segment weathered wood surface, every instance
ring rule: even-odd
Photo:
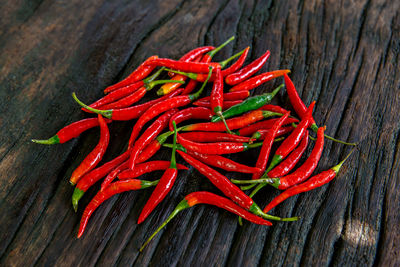
[[[0,266],[38,265],[43,266],[143,265],[264,266],[297,265],[310,266],[399,265],[400,215],[399,172],[400,146],[398,113],[400,109],[400,2],[387,0],[349,1],[161,1],[27,1],[17,0],[0,3],[0,123],[1,127],[0,148]],[[181,172],[177,184],[165,201],[143,225],[136,224],[139,213],[150,194],[150,190],[125,193],[108,201],[94,214],[82,239],[75,238],[82,210],[96,191],[92,189],[84,198],[77,213],[73,212],[70,201],[73,189],[67,181],[72,171],[97,142],[98,134],[95,129],[66,144],[48,147],[31,143],[29,139],[49,137],[66,124],[84,117],[70,96],[74,90],[86,102],[101,97],[103,88],[124,77],[145,58],[153,54],[174,58],[199,45],[218,44],[234,34],[238,38],[217,56],[222,59],[250,44],[252,60],[269,48],[271,57],[264,69],[290,68],[291,76],[305,102],[317,101],[315,117],[319,125],[327,125],[327,134],[346,140],[360,142],[359,148],[351,157],[336,180],[319,189],[293,198],[273,210],[273,214],[284,216],[301,215],[302,219],[295,223],[277,223],[272,227],[263,227],[246,223],[240,228],[235,216],[211,207],[197,207],[182,213],[140,254],[137,249],[181,199],[185,195],[198,189],[217,191],[197,171]],[[111,127],[112,140],[106,159],[119,155],[128,137],[133,123],[119,123]],[[327,141],[318,170],[324,170],[343,158],[351,148]],[[278,192],[267,189],[254,200],[264,206]],[[289,107],[286,94],[279,95],[279,103]],[[168,158],[170,152],[166,149],[160,157]],[[249,162],[254,162],[255,155],[248,153]],[[256,91],[272,88],[273,83]]]

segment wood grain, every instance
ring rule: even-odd
[[[0,123],[2,130],[0,134],[0,266],[38,265],[43,266],[108,266],[113,265],[194,266],[299,266],[394,266],[400,264],[399,246],[400,234],[400,176],[400,121],[397,114],[400,109],[400,2],[383,0],[333,1],[237,1],[231,0],[175,1],[19,1],[0,1]],[[283,68],[292,69],[291,77],[306,104],[317,100],[314,116],[319,125],[327,125],[327,134],[360,144],[337,178],[326,186],[290,199],[273,210],[272,214],[283,216],[301,215],[303,219],[294,223],[277,223],[268,228],[246,223],[240,227],[235,216],[213,207],[197,207],[183,212],[140,254],[138,248],[185,195],[198,189],[219,192],[195,170],[180,173],[176,185],[167,198],[142,225],[137,225],[136,220],[151,191],[129,192],[113,198],[102,205],[90,220],[87,231],[79,241],[75,238],[81,213],[98,188],[91,189],[84,197],[77,213],[73,212],[70,201],[73,188],[67,183],[72,171],[92,149],[98,140],[98,132],[94,129],[63,145],[47,147],[31,143],[30,138],[47,138],[67,124],[84,117],[70,96],[74,90],[86,103],[98,98],[106,86],[122,79],[147,57],[154,54],[164,57],[177,58],[196,46],[220,43],[234,34],[237,39],[216,56],[220,60],[247,46],[251,46],[251,59],[255,59],[269,48],[272,56],[262,70]],[[111,145],[104,160],[112,158],[122,152],[133,122],[111,125]],[[317,172],[329,168],[346,155],[351,148],[327,141]],[[279,193],[268,187],[254,200],[262,206]],[[281,80],[256,88],[255,94],[271,89]],[[286,94],[282,91],[276,102],[290,108]],[[236,159],[249,164],[255,160],[254,152]],[[169,150],[163,150],[157,158],[169,158]],[[144,177],[151,180],[158,173]]]

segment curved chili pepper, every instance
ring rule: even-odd
[[[136,160],[143,149],[146,146],[155,138],[156,138],[159,133],[167,126],[170,119],[178,110],[176,109],[172,109],[167,111],[162,115],[154,122],[149,127],[134,144],[131,143],[127,146],[132,147],[133,147],[131,153],[129,160],[128,168],[132,170],[134,169],[134,167]]]
[[[49,139],[45,140],[32,139],[31,141],[36,143],[49,145],[56,144],[61,144],[66,142],[72,139],[77,137],[83,132],[99,125],[99,121],[98,118],[87,118],[89,119],[85,119],[78,121],[74,122],[64,127],[60,130],[53,136]],[[105,120],[106,123],[110,123],[111,121],[112,120],[106,119]]]
[[[270,72],[264,73],[246,80],[230,89],[229,92],[239,91],[248,90],[248,91],[253,89],[257,87],[266,82],[281,76],[285,74],[290,72],[290,70],[276,70]]]
[[[299,145],[294,151],[290,153],[286,159],[284,160],[278,165],[270,171],[268,173],[268,177],[280,177],[288,173],[297,164],[308,145],[309,135],[307,131]]]
[[[254,144],[243,143],[231,142],[226,142],[204,143],[199,143],[188,140],[184,138],[180,135],[178,135],[178,142],[184,147],[189,150],[204,154],[227,154],[240,152],[248,150],[250,148],[254,147]]]
[[[168,169],[171,163],[170,161],[163,161],[159,160],[161,161],[150,161],[139,164],[135,166],[134,170],[127,169],[123,171],[121,171],[118,175],[118,179],[121,180],[133,179],[147,173],[160,170],[164,170]],[[189,169],[185,166],[181,164],[177,164],[177,169],[180,170],[187,170]]]
[[[158,58],[158,56],[154,55],[145,60],[138,68],[131,73],[128,77],[121,81],[111,86],[107,87],[104,91],[104,93],[108,93],[119,88],[129,85],[133,83],[141,80],[147,76],[154,70],[155,66],[146,64],[150,61],[154,60]]]
[[[122,163],[114,169],[106,176],[101,184],[101,188],[100,190],[102,191],[110,185],[115,179],[119,173],[129,168],[128,167],[129,162],[127,159],[126,161]]]
[[[293,83],[287,74],[285,74],[284,77],[286,88],[290,102],[292,105],[297,114],[303,119],[306,115],[307,108],[304,103],[301,99]],[[327,135],[325,135],[326,138],[335,142],[341,143],[342,144],[354,146],[358,144],[356,143],[352,143],[346,142],[339,140]],[[314,119],[312,119],[310,127],[316,134],[318,130],[318,127]]]
[[[317,140],[312,151],[310,155],[304,163],[297,169],[292,173],[283,177],[277,178],[272,178],[271,180],[272,184],[271,185],[281,190],[283,190],[300,183],[306,180],[310,176],[317,166],[321,156],[323,150],[324,142],[324,133],[325,127],[319,127],[317,134]],[[261,178],[265,178],[266,175]]]
[[[172,121],[174,121],[177,125],[182,122],[187,120],[194,119],[199,119],[210,120],[212,116],[212,113],[210,109],[202,107],[189,107],[178,112],[171,117],[169,124],[169,130],[173,132],[173,128]]]
[[[125,121],[134,119],[138,118],[147,110],[152,106],[167,99],[169,99],[180,94],[183,90],[176,90],[170,94],[157,99],[152,100],[142,104],[126,108],[118,109],[105,110],[95,109],[88,106],[81,101],[77,98],[75,93],[72,94],[73,97],[78,104],[94,113],[100,114],[105,117],[114,120],[121,121]]]
[[[232,133],[228,126],[222,113],[223,101],[223,78],[221,72],[221,68],[217,69],[215,73],[216,75],[213,86],[211,94],[210,102],[211,104],[211,109],[223,122],[225,126],[228,133],[232,135]]]
[[[242,217],[247,220],[253,223],[270,226],[272,225],[272,223],[257,216],[249,212],[235,204],[234,202],[228,199],[208,192],[200,191],[199,192],[195,192],[188,195],[183,199],[171,213],[170,215],[160,226],[147,240],[140,249],[141,252],[145,247],[164,226],[176,216],[179,212],[183,210],[191,207],[197,204],[207,204],[216,206],[224,209],[230,212]]]
[[[166,69],[171,73],[179,74],[200,82],[204,82],[207,78],[207,74],[203,73],[197,73],[178,71],[180,70]],[[222,69],[231,61],[237,57],[242,55],[243,54],[245,50],[243,50],[225,60],[218,63],[214,66],[214,68],[218,68],[219,67]],[[216,75],[214,71],[212,75],[209,80],[210,81],[215,81]],[[206,61],[203,56],[203,58],[200,63],[208,63],[211,61]]]
[[[225,100],[227,101],[223,101],[222,106],[222,110],[225,110],[231,107],[239,104],[243,102],[243,100],[235,100],[229,101],[231,100]],[[211,105],[210,101],[206,100],[198,100],[192,103],[194,104],[192,105],[197,106],[209,108],[211,109]]]
[[[223,117],[228,118],[245,113],[246,112],[260,108],[271,101],[284,85],[283,84],[274,89],[271,93],[267,93],[260,95],[248,98],[241,103],[230,108],[222,113]],[[214,116],[211,120],[212,122],[216,122],[221,120],[219,116]]]
[[[177,150],[184,152],[189,155],[204,163],[227,171],[245,173],[252,173],[260,170],[258,168],[252,167],[238,163],[229,159],[223,157],[218,155],[204,154],[203,154],[189,150],[188,150],[181,145],[177,143]],[[172,148],[172,145],[168,144],[164,144],[164,146]]]
[[[242,136],[247,136],[252,135],[260,129],[270,129],[277,119],[268,119],[270,120],[265,120],[257,122],[248,126],[242,128],[236,131],[235,134]],[[293,123],[297,123],[298,121],[297,119],[289,117],[285,120],[283,125],[285,125]],[[283,112],[286,113],[287,111]]]
[[[78,182],[74,190],[72,197],[72,202],[75,212],[77,211],[78,203],[88,189],[99,180],[105,176],[119,165],[128,159],[131,151],[127,151],[122,154],[114,159],[106,163],[99,167],[92,170],[84,175]]]
[[[152,193],[149,199],[145,205],[138,219],[138,224],[142,223],[154,209],[165,197],[171,189],[176,179],[178,171],[177,170],[176,159],[176,155],[175,157],[176,152],[177,132],[175,123],[173,121],[174,127],[174,140],[173,142],[174,146],[172,150],[171,160],[169,168],[165,171],[156,187]]]
[[[190,95],[182,96],[178,96],[167,99],[161,102],[155,104],[148,109],[138,120],[133,128],[129,141],[129,147],[135,141],[139,133],[145,124],[156,116],[160,114],[165,111],[175,108],[187,105],[196,99],[197,99],[204,89],[206,81],[199,90],[195,93]],[[210,67],[209,76],[211,76],[212,69]]]
[[[178,61],[170,59],[164,58],[159,58],[146,62],[147,65],[152,66],[162,66],[176,70],[185,72],[202,73],[208,73],[210,68],[214,69],[221,66],[218,63],[209,62],[211,63],[194,62],[190,62]]]
[[[280,116],[283,114],[267,111],[255,110],[238,117],[233,118],[226,120],[228,126],[230,130],[238,129],[242,128],[248,125],[266,118],[273,116]],[[181,131],[225,131],[226,128],[223,122],[209,122],[205,123],[200,123],[188,125],[181,127]]]
[[[200,143],[205,142],[243,142],[249,142],[251,138],[247,137],[240,136],[233,134],[224,133],[218,132],[186,132],[180,134],[183,138],[189,140],[189,141],[200,142]]]
[[[143,189],[152,186],[156,185],[158,181],[148,181],[133,179],[130,180],[118,181],[111,184],[104,190],[98,192],[85,209],[81,219],[78,233],[77,237],[80,238],[83,234],[86,227],[89,219],[93,213],[97,208],[102,203],[114,195],[127,191]]]
[[[260,129],[252,135],[251,139],[252,141],[257,140],[264,140],[271,130],[272,129]],[[291,126],[286,126],[288,127],[281,127],[276,133],[276,137],[278,137],[286,134],[293,131],[295,127]]]
[[[283,114],[289,111],[281,107],[276,105],[267,104],[263,106],[259,109],[264,110],[266,110],[274,112],[282,113]]]
[[[265,63],[268,59],[270,55],[270,51],[265,51],[267,52],[260,57],[244,67],[238,71],[229,75],[225,78],[225,82],[229,85],[234,85],[239,83],[245,80],[250,77],[259,70],[260,70]]]
[[[185,82],[184,81],[176,80],[157,80],[146,84],[134,92],[127,96],[118,100],[118,101],[114,102],[101,106],[102,109],[115,109],[128,107],[133,104],[137,102],[143,98],[145,94],[156,86],[160,84],[170,83],[173,82],[177,84],[181,84]]]
[[[206,63],[212,62],[211,61],[213,56],[224,47],[234,39],[234,37],[232,37],[218,47],[213,49],[214,50],[209,51],[202,57],[201,62]],[[165,95],[179,87],[181,85],[174,83],[175,84],[170,83],[165,85],[160,88],[157,92],[158,95]],[[183,75],[176,75],[172,77],[176,77],[180,80],[185,81],[187,77]],[[188,62],[193,60],[184,60],[180,59],[180,61],[186,61]]]
[[[242,67],[248,54],[250,47],[246,47],[243,52],[239,59],[233,64],[230,67],[223,70],[222,71],[222,76],[225,77],[233,73]]]
[[[89,106],[93,108],[98,108],[105,105],[116,101],[129,95],[130,95],[135,92],[140,88],[154,81],[161,73],[165,68],[161,68],[161,69],[156,72],[156,73],[145,79],[123,87],[119,88],[96,101],[90,105]],[[82,109],[86,112],[87,110]]]
[[[254,173],[252,177],[253,180],[258,179],[262,175],[265,170],[268,160],[269,155],[272,147],[272,145],[277,134],[278,129],[279,130],[283,123],[288,117],[290,113],[288,112],[276,121],[270,130],[267,134],[265,138],[259,155],[256,163],[256,167],[260,169],[260,172]]]
[[[352,153],[352,150],[346,157],[345,159],[338,164],[334,166],[328,170],[322,172],[312,177],[307,181],[300,184],[294,186],[286,190],[279,195],[275,198],[265,207],[264,212],[268,212],[277,205],[290,197],[298,194],[304,192],[306,192],[319,187],[329,182],[336,176],[340,169],[343,164]]]
[[[312,102],[307,111],[307,116],[302,119],[301,121],[295,129],[283,142],[278,148],[276,151],[268,168],[267,171],[268,172],[283,160],[298,144],[301,140],[302,137],[307,130],[307,129],[310,125],[312,117],[312,112],[315,104],[315,100],[314,102]]]
[[[182,92],[182,95],[187,95],[191,93],[195,88],[197,86],[198,82],[194,80],[190,80]]]
[[[194,49],[190,51],[184,55],[178,60],[183,61],[185,61],[190,62],[201,56],[206,53],[216,48],[213,46],[203,46]]]
[[[75,185],[82,176],[86,173],[92,169],[99,163],[103,156],[108,146],[110,135],[109,137],[109,132],[107,124],[101,115],[98,115],[99,124],[100,128],[100,139],[98,143],[95,148],[91,151],[81,163],[73,172],[70,178],[70,184]]]
[[[250,92],[245,90],[243,91],[238,91],[226,93],[224,93],[224,100],[232,101],[239,100],[243,100],[250,96]],[[201,101],[210,101],[210,96],[206,96],[196,101],[196,102]]]

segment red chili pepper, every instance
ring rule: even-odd
[[[173,128],[172,121],[175,121],[176,125],[184,121],[192,119],[199,119],[210,120],[212,116],[212,113],[210,109],[202,107],[189,107],[178,112],[171,117],[169,124],[169,130],[173,132]]]
[[[114,159],[106,163],[99,167],[92,170],[84,175],[78,182],[74,190],[72,197],[72,203],[75,211],[77,211],[78,203],[86,191],[94,184],[99,180],[105,176],[119,165],[128,159],[131,151],[127,151],[122,154]]]
[[[303,119],[306,115],[307,108],[301,99],[293,83],[286,73],[284,77],[286,88],[290,102],[292,105],[296,113]],[[358,144],[354,143],[350,143],[339,140],[327,135],[325,135],[326,138],[335,142],[342,143],[340,144],[350,145],[354,146]],[[318,130],[318,127],[313,118],[310,124],[310,127],[316,134]]]
[[[268,212],[277,205],[292,196],[296,195],[300,193],[309,191],[316,188],[328,183],[336,176],[340,169],[343,164],[352,152],[350,152],[343,161],[328,170],[324,171],[319,174],[315,175],[305,182],[287,189],[275,198],[265,207],[264,212]]]
[[[263,110],[267,110],[270,111],[284,114],[285,113],[289,111],[279,106],[270,104],[268,104],[263,106],[259,109]],[[298,123],[298,120],[297,121]]]
[[[169,99],[180,94],[183,90],[176,90],[170,94],[157,99],[152,100],[142,104],[131,107],[121,109],[117,109],[105,110],[94,109],[88,106],[79,100],[74,93],[72,95],[76,102],[80,105],[86,109],[90,110],[92,112],[103,115],[104,117],[119,121],[125,121],[135,119],[139,117],[147,110],[152,106],[167,99]]]
[[[230,89],[229,92],[239,91],[248,90],[248,91],[253,89],[257,87],[266,82],[290,72],[290,70],[276,70],[270,72],[264,73],[246,80]]]
[[[248,125],[266,118],[273,116],[280,116],[283,114],[267,111],[256,110],[247,113],[241,116],[225,120],[230,130],[238,129],[242,128]],[[226,128],[223,122],[209,122],[205,123],[200,123],[188,125],[181,128],[181,131],[225,131]]]
[[[64,127],[60,130],[53,136],[50,138],[46,140],[42,140],[32,139],[31,141],[36,143],[49,145],[56,144],[61,144],[66,142],[76,137],[77,137],[83,132],[99,125],[99,121],[98,118],[87,118],[89,119],[85,119],[75,122],[74,122]],[[105,120],[106,123],[110,123],[111,121],[112,120],[106,119]]]
[[[324,142],[324,133],[325,127],[321,127],[318,131],[317,136],[317,140],[312,151],[310,155],[304,163],[297,169],[292,173],[283,177],[271,179],[272,185],[278,189],[283,190],[300,183],[304,181],[309,177],[310,177],[313,172],[317,166],[321,156],[323,150]]]
[[[268,172],[274,167],[278,164],[297,146],[310,125],[312,118],[312,112],[315,104],[315,100],[314,102],[312,102],[307,111],[307,116],[303,118],[296,128],[283,142],[278,148],[275,153],[274,157],[272,159],[271,163],[268,168],[267,171]]]
[[[265,140],[266,136],[270,133],[271,129],[260,129],[252,135],[251,139],[252,141],[257,140]],[[295,128],[292,126],[288,126],[286,127],[281,127],[276,133],[276,137],[278,137],[286,134],[292,132]]]
[[[306,132],[301,142],[297,148],[292,152],[288,155],[288,157],[284,160],[277,166],[269,172],[268,173],[268,177],[280,177],[288,173],[289,173],[289,171],[293,169],[296,164],[297,164],[308,145],[309,136],[308,132]]]
[[[133,179],[147,173],[160,170],[164,170],[168,169],[171,163],[172,162],[166,161],[150,161],[139,164],[137,164],[134,169],[134,170],[127,169],[123,171],[121,171],[118,175],[118,179],[122,180]],[[189,169],[185,166],[181,164],[177,164],[177,169],[184,170]]]
[[[176,150],[177,132],[175,122],[174,125],[174,146],[172,152],[170,165],[168,169],[164,173],[156,187],[152,193],[149,199],[145,205],[138,219],[138,224],[142,223],[154,209],[165,197],[171,189],[176,179],[178,171],[177,172],[176,158],[175,154]]]
[[[150,158],[159,150],[161,146],[172,133],[173,135],[173,132],[166,132],[166,133],[159,135],[157,138],[150,142],[150,144],[145,147],[139,155],[138,160],[137,158],[137,163],[144,162]]]
[[[98,206],[106,200],[113,196],[113,195],[121,193],[127,191],[143,189],[157,184],[158,180],[150,182],[150,181],[132,179],[130,180],[118,181],[113,183],[108,186],[105,190],[98,192],[88,205],[85,210],[82,216],[78,233],[77,237],[80,238],[83,234],[86,227],[89,219]]]
[[[225,82],[229,85],[234,85],[239,83],[245,80],[250,77],[259,70],[260,70],[265,63],[268,59],[270,55],[270,51],[268,51],[260,57],[238,71],[234,73],[229,75],[225,78]]]
[[[100,190],[102,191],[110,185],[115,179],[119,173],[127,169],[128,169],[128,165],[129,161],[127,159],[126,161],[122,163],[110,172],[105,178],[101,184],[101,188]]]
[[[104,91],[104,93],[108,93],[124,86],[126,86],[143,79],[149,75],[154,69],[156,66],[151,65],[147,64],[149,61],[155,60],[159,57],[155,55],[150,57],[145,61],[125,79],[111,86],[107,87]]]
[[[129,145],[133,144],[137,137],[139,133],[145,124],[152,119],[163,112],[171,109],[187,105],[196,99],[197,99],[204,89],[206,81],[201,88],[195,93],[190,95],[173,97],[160,102],[153,105],[140,117],[133,128],[129,141]],[[211,76],[211,68],[208,75]]]
[[[272,125],[279,119],[270,119],[268,120],[260,121],[243,128],[240,129],[235,133],[241,136],[247,136],[252,135],[260,129],[268,129],[272,127]],[[297,119],[289,117],[285,120],[283,125],[285,125],[293,123],[297,123],[298,121]],[[288,111],[284,112],[285,113]]]
[[[187,95],[191,93],[195,88],[198,83],[198,82],[194,80],[190,80],[184,89],[182,93],[182,95]]]
[[[133,170],[134,168],[135,163],[139,155],[144,148],[146,146],[155,138],[156,138],[161,131],[167,126],[170,119],[178,110],[176,109],[172,109],[168,111],[167,111],[162,115],[154,122],[149,127],[134,144],[129,144],[129,147],[133,147],[131,153],[129,160],[129,164],[128,165],[129,169]]]
[[[223,133],[219,132],[186,132],[180,134],[183,138],[188,140],[191,141],[203,143],[204,142],[241,142],[241,143],[250,141],[250,138],[248,137],[239,136],[234,134]]]
[[[178,61],[170,59],[164,58],[159,58],[146,62],[146,65],[153,66],[162,66],[180,71],[186,72],[201,73],[208,73],[210,67],[214,69],[220,66],[219,63],[215,63],[189,62]]]
[[[252,177],[253,180],[260,178],[263,173],[265,170],[268,160],[268,159],[272,146],[273,143],[278,131],[284,122],[288,117],[290,113],[288,112],[287,112],[280,118],[275,122],[271,129],[267,134],[264,141],[259,155],[256,163],[256,167],[260,169],[260,172],[254,173]]]
[[[182,151],[202,162],[211,166],[217,167],[227,171],[233,172],[248,173],[253,173],[260,170],[258,168],[252,167],[235,162],[231,160],[218,155],[204,154],[203,154],[189,150],[188,150],[181,145],[177,143],[177,150]],[[172,144],[164,144],[163,146],[172,148]]]
[[[202,46],[204,47],[199,47],[192,50],[187,53],[178,60],[183,61],[190,62],[192,61],[206,53],[216,48],[213,46]]]
[[[76,169],[75,169],[70,178],[70,184],[75,185],[82,176],[86,173],[92,169],[99,163],[103,156],[108,146],[109,140],[109,133],[108,129],[107,124],[101,115],[98,115],[99,124],[100,128],[100,138],[99,142],[95,148],[91,151]]]
[[[236,205],[235,203],[228,199],[208,192],[200,191],[199,192],[195,192],[188,195],[181,201],[170,215],[161,225],[147,240],[140,249],[141,252],[145,247],[164,226],[176,216],[179,212],[183,210],[191,207],[197,204],[207,204],[216,206],[222,208],[242,217],[250,222],[258,224],[271,226],[272,223],[257,216]]]
[[[235,100],[231,101],[227,100],[222,102],[222,110],[225,110],[231,107],[241,103],[244,101],[242,100]],[[211,108],[211,104],[210,101],[198,100],[194,102],[193,105],[202,107]]]
[[[143,80],[138,81],[132,84],[119,88],[114,91],[111,92],[105,96],[91,104],[90,107],[94,108],[98,108],[107,104],[114,102],[135,92],[140,88],[154,81],[161,73],[165,68],[162,68],[159,70],[154,74],[147,78]],[[87,110],[82,109],[86,112]]]
[[[249,145],[248,143],[226,142],[204,143],[199,143],[195,142],[185,139],[180,135],[178,135],[178,142],[184,147],[189,150],[204,154],[227,154],[241,152],[253,147],[253,145]]]
[[[118,100],[118,101],[114,102],[104,105],[101,106],[101,109],[116,109],[128,107],[142,99],[146,93],[156,86],[160,84],[163,84],[173,82],[179,84],[185,83],[183,81],[175,80],[157,80],[146,84],[134,92],[127,96]]]
[[[225,77],[235,72],[242,67],[248,54],[250,47],[248,47],[244,49],[243,53],[237,61],[228,68],[222,70],[222,76]]]
[[[220,68],[215,70],[216,78],[215,78],[211,94],[210,102],[211,104],[211,109],[215,114],[221,118],[225,126],[228,133],[232,134],[232,133],[228,126],[222,113],[223,101],[224,101],[223,96],[223,78],[221,73],[221,69]]]
[[[232,101],[237,100],[243,100],[250,96],[250,92],[246,90],[242,91],[238,91],[226,93],[224,93],[224,100]],[[193,103],[195,103],[201,101],[210,101],[210,96],[207,96],[200,99]]]
[[[213,49],[214,50],[209,51],[202,57],[201,62],[203,63],[207,63],[211,62],[213,56],[230,42],[235,38],[233,37],[232,37],[218,47]],[[180,85],[175,83],[175,84],[170,83],[163,86],[157,92],[158,95],[164,95],[174,90],[180,86]],[[176,77],[180,80],[185,81],[187,77],[183,75],[178,74],[172,77]],[[193,60],[182,60],[182,58],[179,60],[182,61],[193,62]],[[207,77],[207,75],[205,75],[205,80]]]

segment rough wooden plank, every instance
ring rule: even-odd
[[[225,265],[229,266],[282,265],[395,265],[399,263],[399,194],[397,189],[399,182],[400,123],[396,115],[400,105],[399,53],[400,49],[400,3],[396,1],[372,0],[347,2],[327,1],[206,1],[143,1],[85,2],[19,1],[3,4],[0,13],[0,106],[2,131],[0,135],[0,221],[2,228],[0,235],[0,264],[16,266],[34,262],[39,265],[153,265]],[[271,213],[281,216],[302,215],[302,220],[295,223],[279,223],[267,228],[246,223],[240,228],[236,223],[236,217],[215,208],[197,207],[182,213],[139,255],[138,249],[142,243],[186,194],[200,189],[219,192],[196,171],[181,172],[176,186],[166,200],[143,225],[137,225],[136,220],[151,191],[129,192],[108,201],[91,218],[86,235],[80,240],[75,239],[80,215],[97,188],[86,194],[76,215],[72,210],[70,203],[71,188],[66,179],[98,140],[98,131],[92,130],[75,140],[61,146],[44,147],[29,143],[29,138],[48,137],[68,123],[83,117],[69,95],[74,89],[86,102],[100,97],[102,88],[123,78],[144,59],[153,54],[176,58],[195,46],[220,43],[233,34],[238,38],[216,57],[222,59],[251,44],[251,59],[256,58],[267,49],[271,50],[271,58],[263,69],[290,68],[291,76],[306,104],[318,100],[314,116],[319,124],[328,126],[327,133],[344,140],[360,141],[359,147],[336,180],[324,187],[291,199],[274,209]],[[112,143],[106,159],[110,159],[122,151],[133,123],[119,123],[111,127]],[[344,156],[351,149],[328,141],[318,171],[328,168]],[[269,188],[254,199],[263,206],[279,193]],[[255,94],[271,89],[282,81],[276,81],[255,90]],[[284,92],[275,101],[289,107],[289,102]],[[253,163],[256,156],[251,152],[246,154],[244,163]],[[168,158],[170,151],[166,149],[157,157]],[[150,179],[160,173],[144,177]]]

